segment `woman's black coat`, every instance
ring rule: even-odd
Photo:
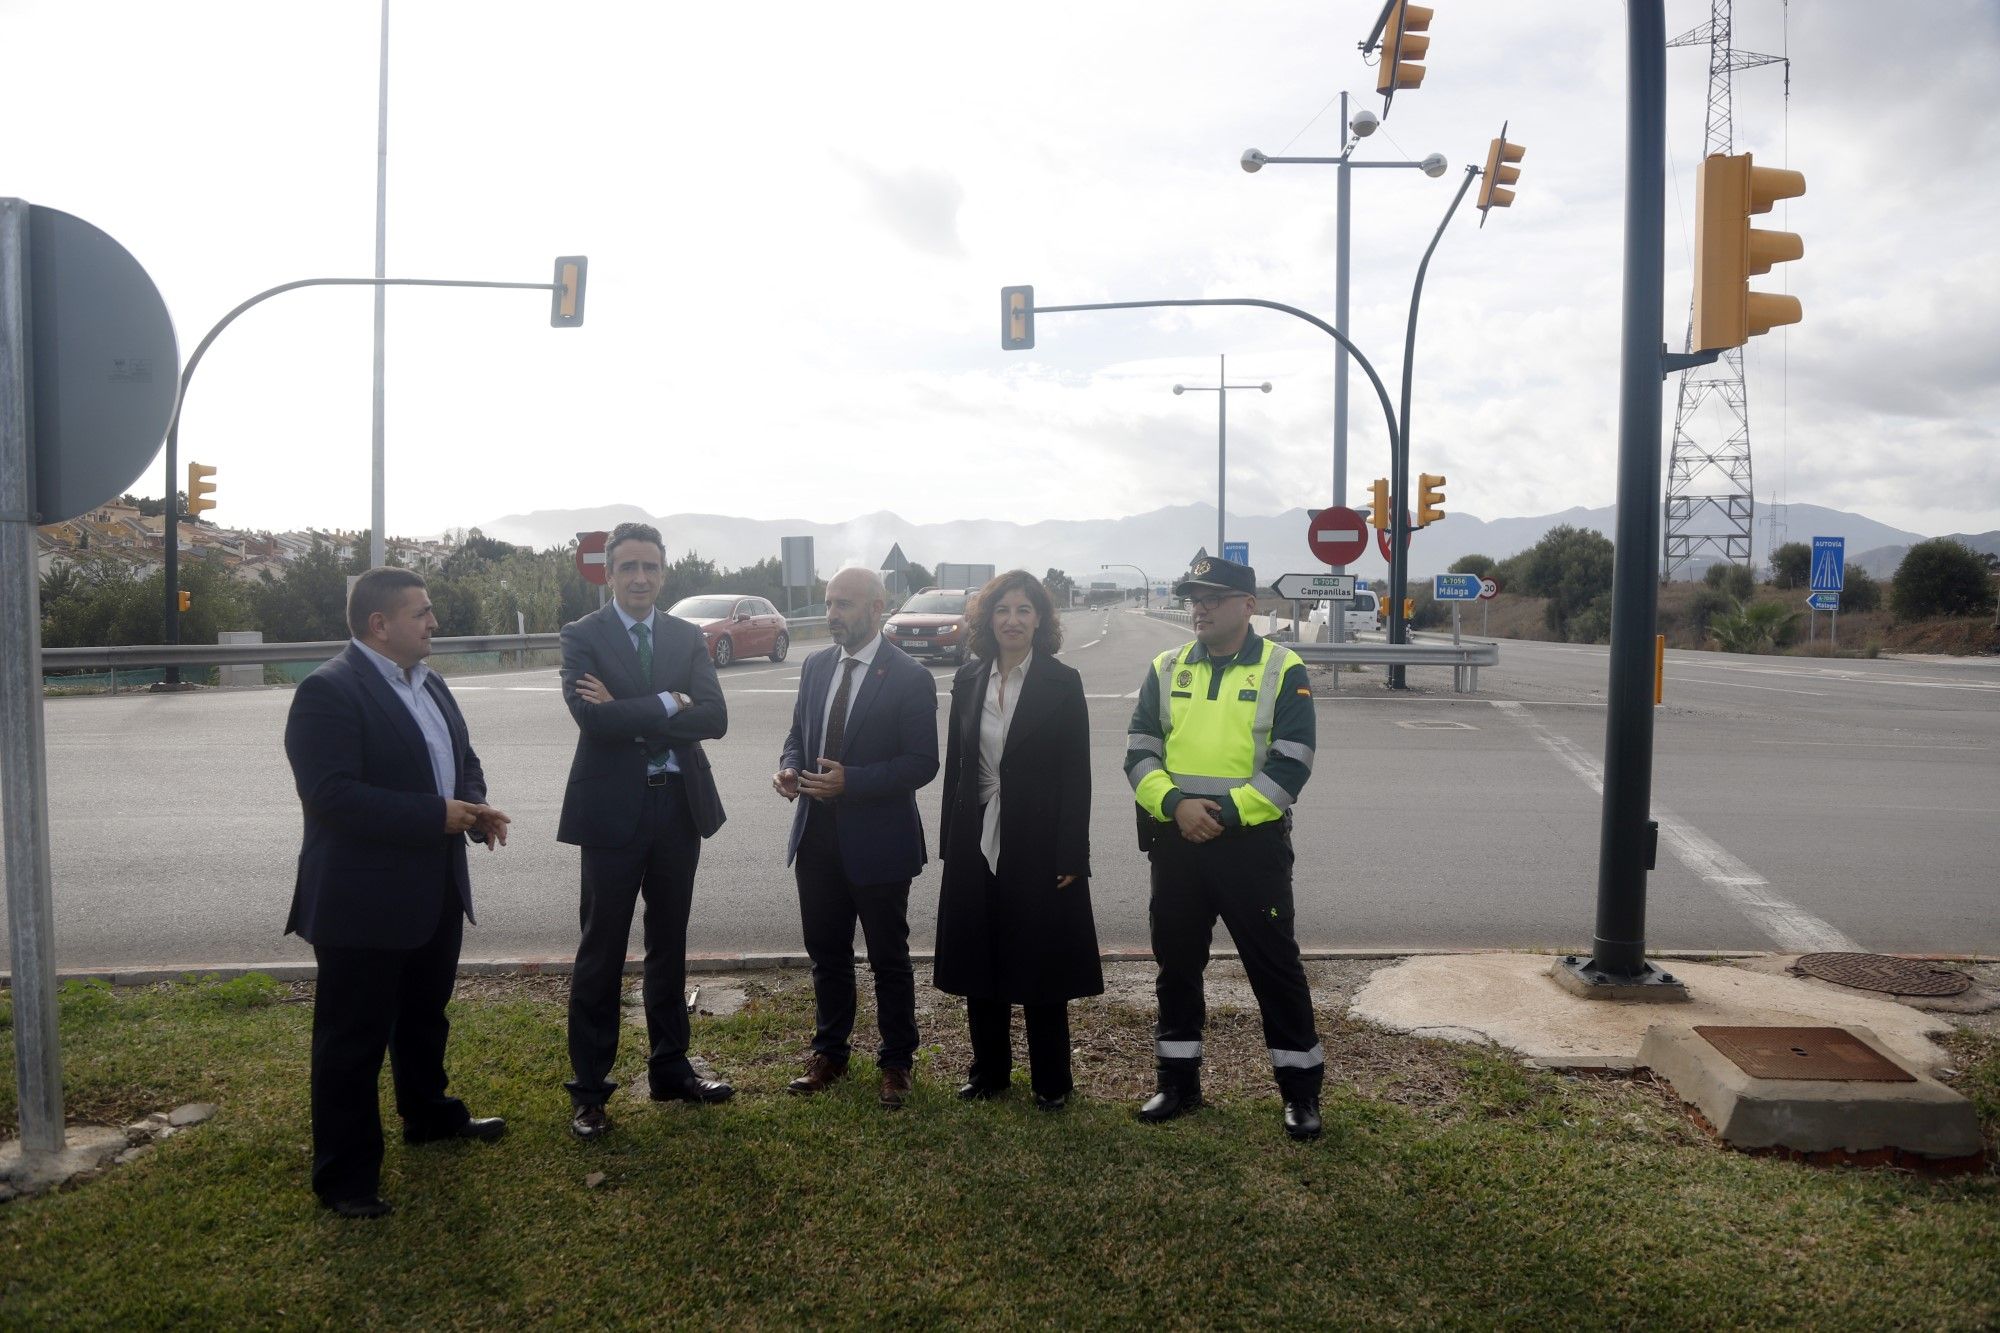
[[[982,810],[978,797],[980,718],[993,664],[975,658],[954,676],[944,772],[940,844],[943,873],[937,925],[934,985],[949,993],[1019,1003],[1052,1003],[1103,992],[1103,981],[1088,885],[1090,776],[1089,718],[1079,673],[1046,653],[1031,658],[1000,757],[1001,821],[998,874],[990,877],[980,850]],[[1057,878],[1067,874],[1078,879],[1058,889]]]

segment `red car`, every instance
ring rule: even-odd
[[[930,588],[916,594],[886,621],[883,631],[889,642],[913,656],[947,658],[956,663],[963,663],[968,655],[970,635],[966,615],[971,590]]]
[[[783,662],[790,646],[785,617],[770,603],[761,597],[723,593],[708,593],[682,599],[668,610],[670,614],[693,623],[702,631],[716,668],[722,668],[741,658],[767,656],[774,662]]]

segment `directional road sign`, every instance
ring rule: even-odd
[[[1830,612],[1837,612],[1839,605],[1839,592],[1814,592],[1807,599],[1807,604],[1813,611]]]
[[[1478,576],[1468,573],[1442,573],[1433,576],[1433,595],[1435,600],[1456,602],[1478,600],[1482,593],[1482,581]]]
[[[601,586],[607,584],[607,571],[605,546],[609,533],[602,531],[578,532],[575,563],[580,575],[588,582]]]
[[[1356,576],[1349,574],[1314,574],[1288,573],[1274,580],[1273,588],[1279,598],[1290,600],[1310,600],[1353,601],[1356,588]]]
[[[1844,585],[1844,538],[1815,536],[1812,540],[1812,554],[1810,592],[1841,592]]]
[[[1365,518],[1358,510],[1342,507],[1332,507],[1315,512],[1310,516],[1307,537],[1308,545],[1315,557],[1331,565],[1346,565],[1364,553],[1367,545],[1367,527]]]
[[[1224,541],[1222,545],[1222,557],[1226,560],[1236,563],[1246,565],[1250,564],[1249,555],[1249,544],[1245,542],[1236,542]]]
[[[1481,589],[1479,595],[1479,600],[1488,600],[1497,596],[1501,588],[1499,581],[1490,576],[1480,579]]]

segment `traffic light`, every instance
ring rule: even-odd
[[[1694,292],[1695,349],[1705,351],[1735,348],[1776,326],[1800,322],[1803,308],[1794,296],[1749,291],[1750,276],[1769,272],[1775,263],[1799,259],[1803,254],[1803,240],[1793,233],[1752,229],[1749,216],[1769,212],[1776,201],[1800,196],[1806,191],[1803,174],[1785,169],[1754,167],[1751,154],[1715,155],[1704,159],[1698,176]]]
[[[1026,350],[1035,347],[1033,285],[1002,287],[1003,320],[1001,344],[1004,350]]]
[[[187,466],[186,509],[187,516],[191,518],[214,508],[217,503],[212,498],[216,489],[214,483],[208,480],[216,474],[217,469],[213,466],[191,462]]]
[[[1491,141],[1476,205],[1482,214],[1481,228],[1490,208],[1510,206],[1515,196],[1511,189],[1503,188],[1519,180],[1520,170],[1511,164],[1521,161],[1526,150],[1521,145],[1509,143],[1506,138],[1507,127],[1504,122],[1501,136]]]
[[[1382,33],[1377,92],[1392,98],[1397,90],[1418,88],[1427,70],[1420,62],[1426,58],[1430,38],[1419,34],[1427,32],[1433,16],[1433,9],[1410,4],[1404,0],[1390,0]]]
[[[1389,487],[1388,479],[1377,479],[1371,484],[1370,521],[1378,531],[1387,531],[1391,525]]]
[[[585,287],[587,274],[587,256],[566,256],[556,258],[554,266],[554,288],[551,312],[551,327],[577,327],[583,323]]]
[[[1420,474],[1418,525],[1424,527],[1444,517],[1445,513],[1441,506],[1445,499],[1443,488],[1447,477],[1437,474]]]
[[[178,610],[183,613],[189,612],[191,605],[191,595],[190,591],[183,589],[178,591],[177,598]]]
[[[1415,598],[1406,596],[1403,601],[1403,618],[1405,622],[1413,621],[1415,612]]]

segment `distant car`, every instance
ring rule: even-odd
[[[785,618],[769,601],[760,597],[725,593],[708,593],[682,599],[669,609],[670,614],[693,623],[701,630],[717,669],[746,657],[768,656],[773,662],[784,662],[790,644]]]
[[[1353,634],[1364,630],[1377,632],[1381,627],[1380,599],[1375,591],[1357,588],[1353,601],[1347,603],[1343,624],[1347,634]],[[1308,622],[1314,624],[1328,624],[1330,602],[1323,601],[1316,604],[1309,613]]]
[[[970,635],[966,617],[967,605],[972,594],[969,590],[931,588],[913,595],[884,625],[884,633],[889,642],[913,656],[932,657],[963,663],[968,655]]]

